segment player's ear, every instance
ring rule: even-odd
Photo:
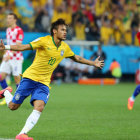
[[[56,34],[57,32],[57,30],[55,29],[53,29],[53,33]]]

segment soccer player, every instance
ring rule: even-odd
[[[4,89],[8,86],[5,79],[7,75],[11,74],[15,77],[14,78],[15,81],[17,88],[20,82],[20,74],[22,73],[22,69],[23,57],[21,52],[19,51],[13,51],[7,50],[4,55],[3,58],[0,68],[0,83],[2,88]],[[24,35],[23,36],[23,31],[18,25],[17,27],[16,21],[17,23],[17,18],[16,14],[12,13],[9,13],[7,16],[7,23],[8,29],[7,27],[6,34],[7,44],[10,45],[18,45],[22,43]],[[0,102],[0,105],[2,105],[6,104],[6,102],[4,98],[3,101]]]
[[[129,110],[132,110],[133,108],[134,102],[136,97],[139,95],[140,91],[140,85],[138,85],[135,89],[133,95],[132,96],[128,98],[128,105],[127,105]],[[137,37],[139,41],[139,46],[140,44],[140,23],[139,25],[139,30],[137,34]],[[136,59],[136,62],[140,61],[139,57],[137,61]]]
[[[23,102],[25,98],[32,94],[30,102],[33,107],[33,110],[26,122],[25,125],[21,131],[16,137],[16,139],[21,140],[25,140],[23,139],[29,140],[33,140],[33,138],[29,137],[28,137],[27,133],[34,127],[40,117],[41,114],[48,100],[49,96],[49,89],[50,79],[53,72],[60,62],[65,58],[70,58],[77,62],[85,64],[94,66],[100,68],[104,67],[104,62],[103,60],[99,60],[100,56],[94,61],[87,60],[77,55],[75,55],[68,45],[62,40],[66,40],[67,30],[67,26],[64,20],[59,18],[56,22],[52,23],[51,30],[51,35],[48,35],[44,37],[41,37],[25,45],[20,44],[16,45],[4,45],[1,39],[0,50],[10,50],[17,51],[32,50],[36,50],[36,55],[34,60],[32,64],[23,74],[23,78],[20,83],[18,88],[15,93],[14,97],[12,96],[11,91],[12,91],[11,87],[9,87],[0,91],[0,98],[1,98],[5,97],[7,105],[8,105],[9,109],[14,110],[18,109]]]

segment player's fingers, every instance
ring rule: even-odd
[[[104,65],[102,62],[100,65],[101,69]]]
[[[104,65],[101,65],[102,68]]]
[[[101,64],[104,64],[104,62],[101,62]]]
[[[102,66],[100,66],[100,69],[102,69]]]
[[[100,63],[101,66],[104,66],[104,63]]]
[[[99,61],[100,56],[98,56],[97,58]]]
[[[104,67],[104,64],[101,64],[101,67]]]
[[[100,63],[103,65],[104,65],[104,63]]]

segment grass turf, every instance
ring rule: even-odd
[[[140,139],[140,134],[139,136],[140,128],[140,108],[140,101],[139,96],[136,100],[133,111],[127,111],[127,101],[128,97],[132,94],[136,86],[134,83],[122,83],[117,85],[111,86],[90,86],[74,84],[63,84],[59,86],[55,85],[52,85],[52,89],[50,91],[51,94],[48,102],[36,126],[29,132],[29,136],[31,136],[36,140],[136,140]],[[5,106],[0,106],[0,138],[14,138],[20,131],[23,127],[27,118],[32,111],[32,107],[29,103],[30,97],[25,100],[21,107],[15,111],[10,111],[5,104]]]

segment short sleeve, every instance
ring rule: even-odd
[[[16,40],[16,42],[22,42],[24,37],[23,31],[24,30],[20,29],[19,28]]]
[[[29,43],[31,47],[33,50],[38,49],[44,46],[42,44],[42,39],[40,38],[38,38]]]
[[[67,48],[66,52],[65,57],[70,57],[76,55],[74,53],[68,45],[67,44]]]

